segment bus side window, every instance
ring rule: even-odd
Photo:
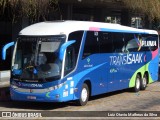
[[[99,32],[99,37],[100,49],[100,53],[112,53],[113,51],[113,45],[112,34],[109,32]]]
[[[75,60],[75,50],[73,46],[69,46],[71,47],[67,48],[65,62],[65,74],[67,74],[73,70],[75,66],[76,61]]]
[[[113,49],[115,53],[120,53],[124,52],[125,43],[124,34],[122,33],[113,32],[112,34],[113,38],[114,48]]]
[[[100,50],[99,46],[100,48],[99,43],[98,32],[88,31],[87,33],[87,37],[86,38],[84,47],[83,56],[82,58],[84,59],[89,56],[93,54],[99,53],[99,48]]]
[[[83,31],[77,31],[70,33],[68,38],[68,42],[70,40],[76,40],[76,42],[67,48],[66,52],[65,63],[65,70],[64,74],[66,75],[71,72],[71,71],[75,69],[77,62],[77,61],[79,54],[81,42],[83,34]]]
[[[145,51],[155,51],[157,48],[158,50],[158,36],[156,35],[143,35],[145,42],[143,42],[147,44],[143,44],[143,48],[148,48],[146,49],[148,50],[145,49]]]
[[[139,42],[138,44],[139,40],[140,39],[141,39],[139,35],[137,34],[126,33],[124,34],[125,36],[126,46],[125,50],[128,52],[137,52],[139,49],[139,45],[138,47]]]

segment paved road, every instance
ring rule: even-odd
[[[59,111],[142,111],[146,110],[145,111],[151,110],[149,111],[156,111],[160,110],[160,82],[155,82],[155,83],[148,85],[148,86],[145,91],[141,91],[138,93],[131,92],[130,89],[128,89],[116,92],[108,93],[94,97],[92,97],[86,106],[77,106],[73,103],[75,102],[61,103],[42,103],[25,102],[5,101],[1,101],[0,104],[0,110],[2,111],[19,110],[23,111],[30,110],[40,110]]]
[[[48,111],[160,111],[160,82],[155,82],[155,83],[148,85],[147,89],[145,91],[141,91],[138,93],[131,92],[130,89],[128,89],[116,92],[108,93],[101,95],[93,97],[90,100],[86,106],[77,106],[73,103],[75,102],[59,103],[45,103],[25,102],[5,101],[1,101],[0,104],[0,111],[39,111],[43,110]]]

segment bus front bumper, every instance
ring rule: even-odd
[[[37,102],[35,101],[40,102],[63,102],[67,101],[72,100],[73,97],[69,96],[71,97],[65,97],[61,96],[64,94],[57,94],[61,92],[57,92],[57,90],[48,92],[40,93],[33,93],[32,91],[28,92],[22,92],[15,90],[17,89],[10,88],[10,92],[11,98],[12,100],[21,101],[33,101]]]

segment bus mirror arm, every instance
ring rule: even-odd
[[[66,42],[63,44],[62,45],[60,48],[59,54],[59,58],[62,62],[64,55],[65,51],[67,47],[76,42],[76,40],[71,40],[67,42]]]
[[[7,49],[14,45],[14,42],[11,42],[7,44],[2,48],[2,60],[6,60],[6,53]]]

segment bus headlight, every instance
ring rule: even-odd
[[[53,87],[48,88],[49,90],[50,91],[58,89],[62,87],[65,83],[61,83],[61,84],[53,86]]]

